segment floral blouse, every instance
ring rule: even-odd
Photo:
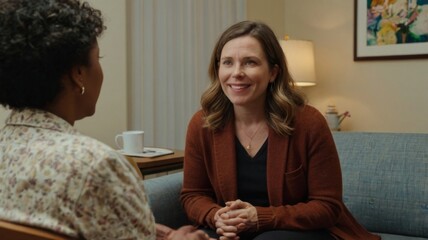
[[[27,109],[20,111],[13,111],[7,120],[5,127],[0,130],[0,219],[46,228],[74,237],[82,237],[86,239],[155,239],[155,227],[154,218],[148,205],[142,182],[136,172],[125,158],[106,145],[94,139],[80,134],[66,121],[48,112]]]

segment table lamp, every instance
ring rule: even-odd
[[[288,69],[297,86],[312,86],[316,85],[315,63],[314,58],[314,47],[312,41],[302,40],[295,40],[289,39],[285,36],[285,40],[281,40],[279,41],[285,55]]]

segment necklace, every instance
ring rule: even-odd
[[[253,134],[254,135],[250,136],[245,132],[245,133],[250,140],[247,146],[245,147],[247,151],[251,150],[252,146],[251,145],[253,139],[263,124],[260,124],[256,130]]]

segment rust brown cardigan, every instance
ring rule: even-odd
[[[332,135],[323,116],[314,107],[306,106],[298,110],[295,120],[294,131],[291,136],[285,137],[278,135],[271,129],[269,129],[267,159],[267,185],[270,207],[256,207],[258,215],[258,231],[278,229],[303,230],[328,229],[334,236],[344,239],[363,239],[367,240],[380,238],[367,232],[352,216],[342,202],[342,187],[340,163]],[[215,212],[223,206],[225,202],[237,199],[237,192],[235,144],[235,128],[232,120],[221,130],[214,132],[204,127],[203,112],[199,111],[194,115],[189,124],[186,139],[183,188],[181,194],[181,201],[190,220],[199,225],[208,226],[215,230],[213,219]]]

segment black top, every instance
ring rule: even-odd
[[[267,191],[267,175],[266,171],[267,155],[267,139],[260,149],[253,158],[249,156],[247,152],[240,142],[237,137],[235,143],[237,162],[237,176],[238,198],[243,201],[251,203],[254,206],[269,206],[268,196]]]

